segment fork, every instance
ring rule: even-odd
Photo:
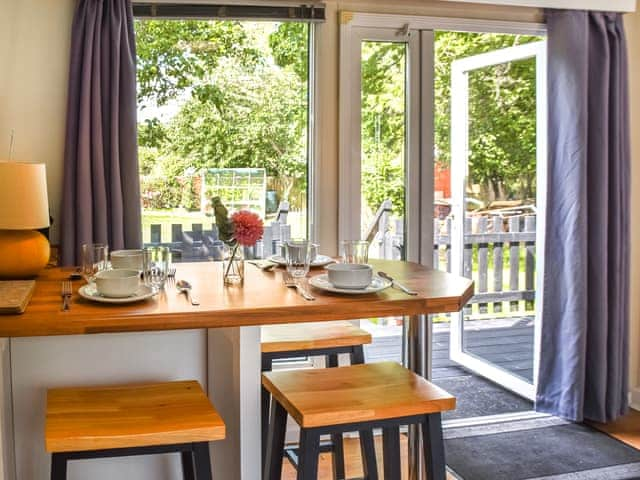
[[[70,301],[72,294],[72,281],[63,281],[61,287],[61,295],[63,303],[62,310],[65,311],[70,309]]]
[[[283,271],[283,281],[286,287],[291,288],[296,288],[297,292],[305,299],[309,301],[315,300],[315,297],[310,294],[299,284],[295,278],[290,275],[287,271]]]
[[[167,273],[167,278],[166,280],[170,287],[171,286],[175,285],[176,268],[174,267],[169,268],[169,269]]]

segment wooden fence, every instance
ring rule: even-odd
[[[465,219],[465,232],[472,232],[466,234],[464,240],[463,265],[463,276],[476,279],[476,292],[470,303],[479,304],[479,313],[487,313],[489,304],[493,304],[493,312],[502,312],[504,302],[509,302],[509,311],[521,311],[520,301],[525,301],[526,310],[532,310],[535,295],[536,215],[520,215],[506,218],[495,216],[482,216]],[[434,267],[451,272],[451,217],[442,221],[434,219]],[[505,269],[505,260],[508,264]]]

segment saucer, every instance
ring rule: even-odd
[[[156,291],[150,287],[145,285],[140,285],[135,293],[128,297],[116,298],[102,296],[96,289],[95,285],[91,284],[87,284],[78,289],[78,294],[85,299],[102,303],[119,304],[126,304],[141,301],[149,298],[155,295]]]
[[[310,267],[314,268],[319,267],[323,267],[330,264],[336,261],[332,258],[325,255],[317,255],[313,262],[310,263]],[[279,255],[274,255],[267,258],[270,262],[278,264],[280,266],[286,266],[286,259]]]
[[[385,290],[391,286],[391,282],[376,275],[373,276],[371,284],[363,289],[350,289],[338,288],[334,286],[329,282],[327,273],[309,278],[309,284],[318,289],[334,293],[348,294],[353,295],[358,295],[376,293]]]

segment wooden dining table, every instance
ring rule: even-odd
[[[23,337],[43,337],[189,330],[200,329],[210,333],[207,342],[208,393],[224,417],[229,433],[227,440],[212,446],[214,478],[256,480],[260,478],[259,392],[260,376],[260,338],[259,327],[263,325],[403,316],[407,318],[407,340],[408,367],[426,376],[429,354],[427,314],[459,312],[473,295],[473,282],[468,279],[408,262],[383,260],[371,260],[374,270],[385,272],[417,293],[414,297],[392,287],[377,293],[360,295],[347,295],[331,293],[307,286],[316,300],[305,300],[295,290],[284,286],[280,267],[267,272],[247,263],[245,267],[245,278],[243,286],[223,286],[221,264],[217,262],[176,264],[176,279],[187,279],[193,286],[192,293],[201,305],[191,305],[183,294],[179,293],[171,281],[154,298],[135,303],[119,305],[99,303],[81,298],[77,291],[84,281],[73,281],[74,290],[69,311],[61,309],[61,281],[69,279],[69,269],[47,268],[36,280],[36,287],[28,308],[22,315],[0,315],[0,337],[15,339]],[[412,477],[418,478],[416,437],[410,454]],[[16,439],[3,439],[3,449],[14,443]],[[323,269],[312,269],[310,276],[324,273]]]

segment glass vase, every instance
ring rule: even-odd
[[[242,286],[244,283],[244,262],[243,249],[236,246],[228,248],[223,263],[223,284],[230,286]]]

